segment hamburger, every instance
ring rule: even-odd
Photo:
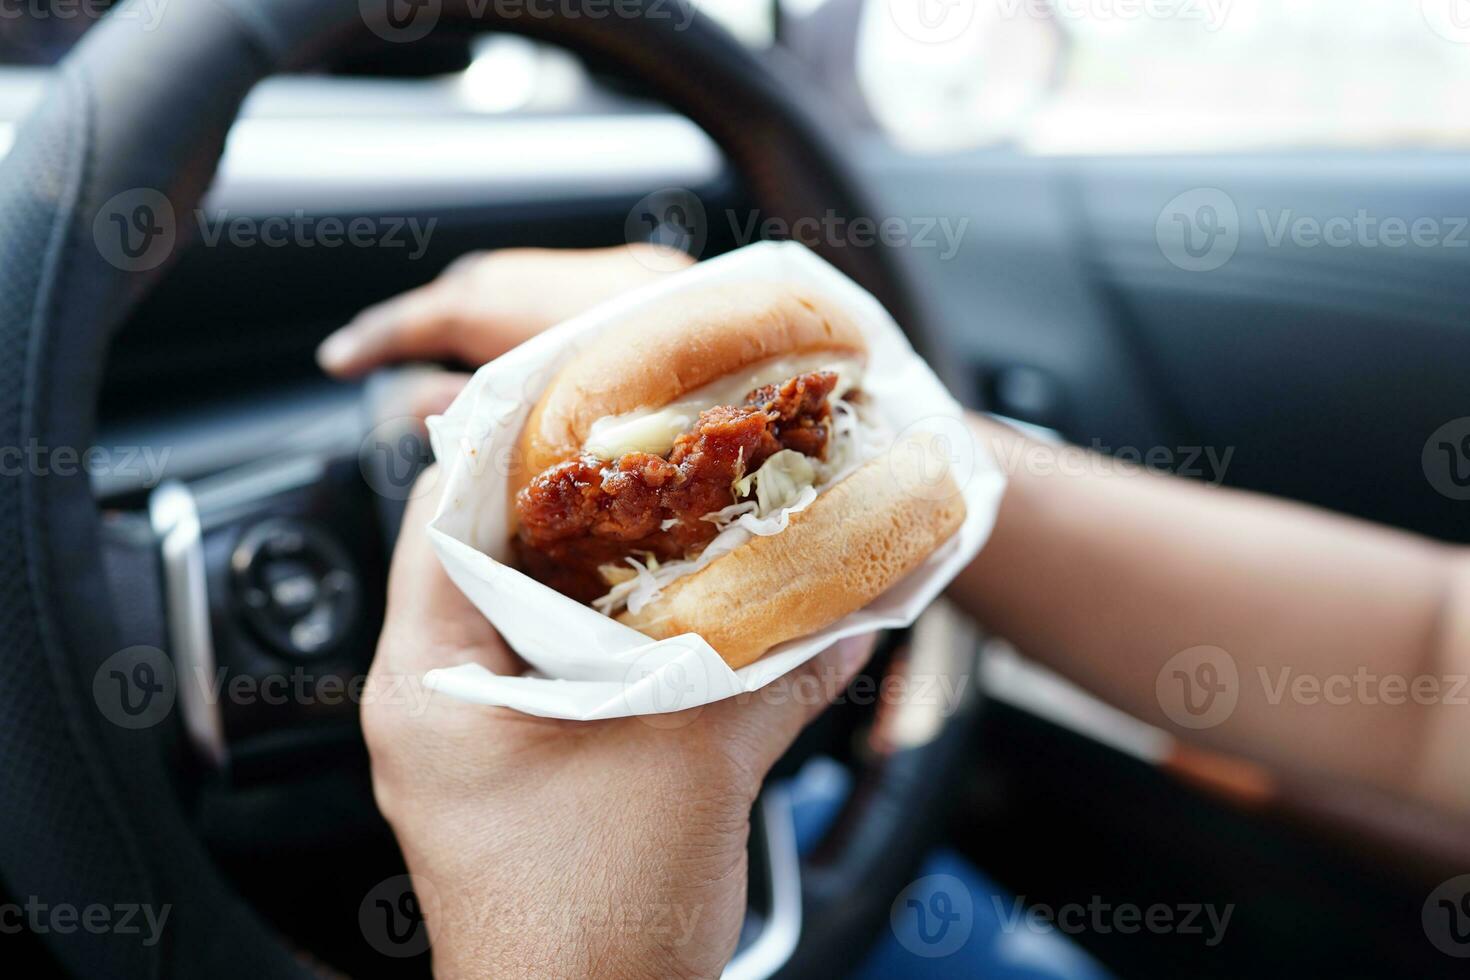
[[[811,633],[866,605],[925,559],[959,528],[966,513],[950,474],[920,472],[931,457],[921,435],[893,444],[862,388],[868,353],[862,332],[845,311],[816,291],[784,282],[710,286],[670,298],[604,330],[556,373],[526,418],[510,475],[512,546],[522,572],[656,639],[698,632],[732,668],[744,667],[781,642]]]

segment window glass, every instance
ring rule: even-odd
[[[946,151],[1005,142],[1035,153],[1095,154],[1201,152],[1297,147],[1463,146],[1470,137],[1470,0],[865,0],[857,54],[858,82],[875,117],[902,144],[919,150]]]

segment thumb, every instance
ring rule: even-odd
[[[737,744],[747,747],[754,755],[748,762],[763,774],[781,757],[804,728],[840,696],[871,658],[877,642],[873,633],[841,639],[825,651],[759,690],[720,702],[713,707],[726,715],[722,719],[738,733]]]

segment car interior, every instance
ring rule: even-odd
[[[172,0],[163,4],[33,3],[0,21],[0,226],[4,231],[5,445],[91,447],[69,481],[6,472],[5,667],[0,904],[41,896],[171,896],[170,941],[149,948],[113,935],[5,930],[3,943],[28,975],[429,975],[429,955],[386,955],[362,922],[363,897],[405,865],[375,805],[352,686],[369,668],[381,623],[388,562],[413,476],[432,459],[422,428],[394,399],[421,366],[380,371],[358,384],[327,379],[313,356],[319,342],[364,307],[428,282],[465,253],[520,246],[587,248],[653,240],[709,259],[763,237],[792,237],[792,215],[901,218],[906,241],[866,248],[845,234],[808,243],[882,299],[959,400],[1035,433],[1210,483],[1263,491],[1449,541],[1470,543],[1464,505],[1426,481],[1420,448],[1445,421],[1463,415],[1470,293],[1470,212],[1470,43],[1423,4],[1269,0],[1151,5],[865,0],[638,0],[642,18],[590,17],[583,2],[546,3],[546,18],[499,15],[500,5],[431,0],[374,22],[367,0]],[[1456,963],[1426,941],[1419,911],[1429,889],[1470,862],[1463,826],[1447,815],[1310,779],[1290,780],[1187,743],[1102,704],[939,602],[910,629],[886,635],[869,675],[880,681],[920,669],[953,679],[951,696],[893,706],[855,697],[825,713],[777,768],[752,817],[750,910],[729,976],[1449,976]],[[1003,919],[1013,906],[1208,904],[1232,909],[1225,931],[1080,929],[1066,939],[1097,973],[1067,973],[1056,954],[996,940],[994,970],[893,952],[889,916],[906,883],[951,861],[995,884],[975,915]],[[254,696],[209,698],[181,679],[175,709],[158,725],[106,724],[89,703],[106,658],[141,646],[165,651],[179,677],[240,681]],[[88,253],[92,224],[66,208],[159,187],[177,215],[178,244],[160,264]],[[379,248],[233,235],[229,224],[366,219],[387,232]],[[401,37],[403,18],[429,11],[438,21],[424,37]],[[1354,235],[1301,234],[1341,216],[1357,223]],[[53,275],[70,277],[48,307],[33,302]],[[1394,240],[1389,220],[1425,230]]]

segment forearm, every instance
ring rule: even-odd
[[[954,587],[956,597],[986,623],[1025,651],[1138,717],[1261,760],[1291,767],[1325,769],[1400,791],[1470,806],[1470,775],[1449,749],[1470,735],[1466,708],[1447,702],[1470,699],[1455,679],[1466,672],[1460,560],[1454,551],[1419,538],[1301,506],[1199,485],[1106,462],[1077,450],[1037,445],[994,423],[977,422],[977,427],[1011,481],[991,541]],[[1236,667],[1238,700],[1228,715],[1196,730],[1179,729],[1160,702],[1188,684],[1212,679],[1181,664],[1189,679],[1159,676],[1174,655],[1201,645],[1222,648]]]

